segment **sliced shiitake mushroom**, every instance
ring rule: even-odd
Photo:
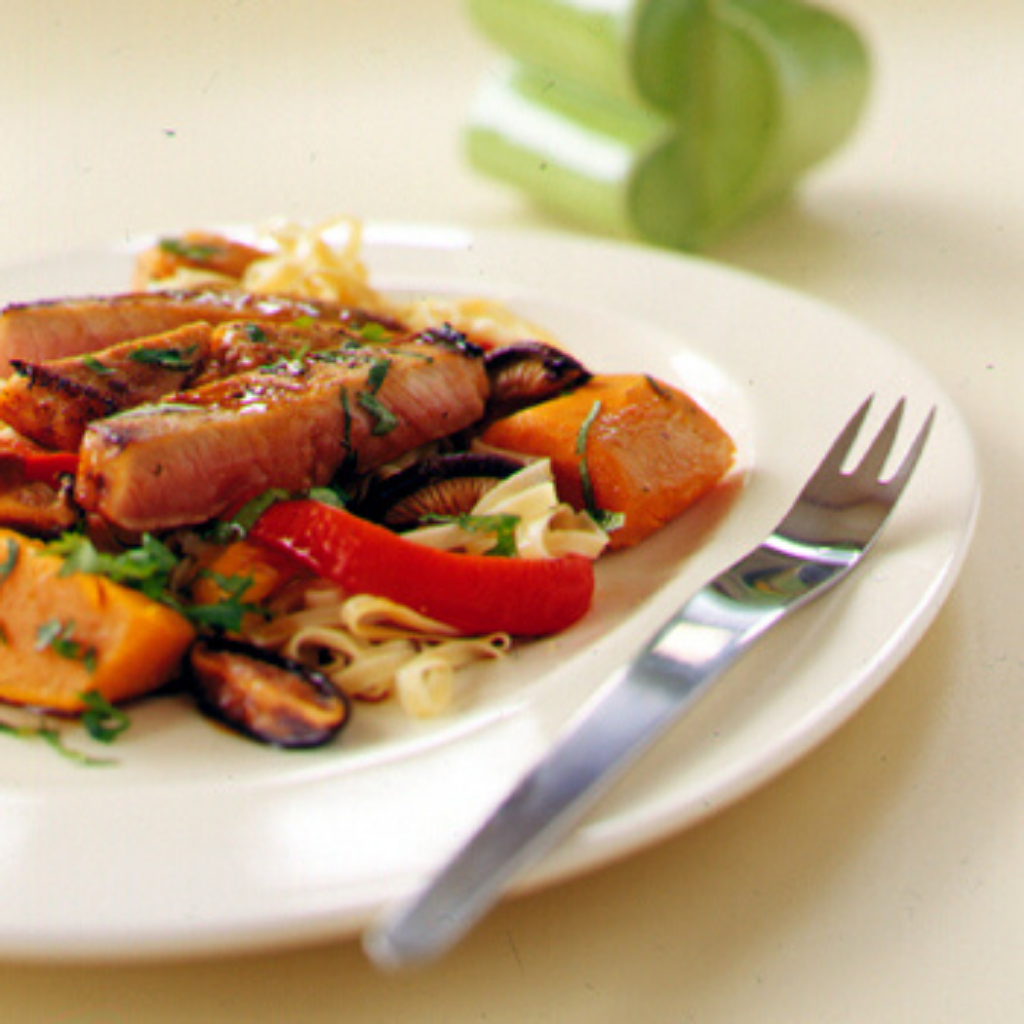
[[[496,484],[523,468],[524,463],[516,458],[495,454],[467,452],[433,456],[412,464],[390,475],[370,482],[355,511],[360,515],[396,530],[409,529],[421,524],[428,515],[454,516],[470,512],[482,496]]]
[[[592,374],[575,358],[550,345],[535,341],[524,341],[492,350],[485,356],[485,365],[492,389],[487,408],[487,418],[492,420],[557,396],[589,380]]]
[[[274,653],[243,642],[221,638],[205,638],[194,644],[190,656],[191,679],[197,704],[204,713],[243,734],[264,743],[285,748],[309,748],[323,745],[332,739],[348,721],[350,709],[348,700],[324,675]]]

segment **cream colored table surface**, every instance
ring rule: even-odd
[[[0,1012],[9,1022],[319,1021],[464,1021],[937,1022],[1018,1024],[1024,1017],[1024,630],[1021,606],[1024,400],[1024,6],[1015,0],[836,0],[869,34],[876,58],[876,89],[869,115],[852,145],[807,183],[797,202],[764,218],[709,254],[833,303],[893,338],[937,376],[964,413],[977,441],[984,479],[984,503],[975,545],[953,596],[915,653],[856,718],[786,775],[717,818],[614,866],[542,893],[504,903],[447,961],[408,976],[381,976],[354,943],[194,963],[85,967],[0,964]],[[179,0],[175,4],[0,0],[0,265],[147,231],[288,215],[310,221],[347,211],[367,218],[450,221],[479,226],[555,227],[508,193],[470,174],[459,158],[457,130],[476,81],[494,56],[471,31],[456,0],[272,3],[268,0]]]

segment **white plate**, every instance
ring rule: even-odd
[[[743,467],[755,467],[746,485],[694,511],[645,545],[600,564],[597,608],[574,630],[467,677],[454,713],[430,724],[412,724],[387,707],[362,707],[339,747],[306,754],[283,754],[231,737],[174,701],[152,702],[133,711],[133,727],[117,746],[118,767],[78,769],[41,746],[0,739],[0,955],[22,959],[139,958],[265,947],[355,933],[379,908],[425,878],[545,747],[566,715],[700,582],[760,540],[785,509],[841,424],[868,392],[878,392],[878,416],[899,393],[908,395],[911,423],[938,405],[936,431],[906,498],[868,564],[847,585],[770,636],[599,808],[568,843],[522,884],[545,884],[594,868],[706,817],[764,782],[825,737],[867,699],[923,634],[954,582],[972,532],[978,493],[973,449],[957,412],[926,371],[863,326],[803,297],[708,263],[614,243],[441,228],[373,226],[366,254],[376,283],[385,289],[496,296],[547,327],[598,370],[642,370],[683,385],[715,412],[739,441]],[[4,272],[5,301],[124,289],[130,270],[128,248],[76,255]]]

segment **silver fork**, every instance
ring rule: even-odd
[[[754,641],[789,612],[818,597],[858,565],[879,534],[919,460],[935,417],[932,409],[895,473],[885,481],[880,478],[899,430],[905,403],[901,398],[853,471],[842,471],[873,400],[868,398],[842,431],[784,518],[763,543],[704,586],[669,620],[630,664],[615,675],[581,710],[543,760],[521,780],[476,833],[427,886],[369,930],[363,942],[371,958],[381,966],[397,967],[432,958],[457,942],[494,903],[514,874],[552,849],[641,754],[676,721]]]

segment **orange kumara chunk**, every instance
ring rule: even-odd
[[[0,528],[0,700],[65,713],[78,713],[86,708],[81,695],[96,692],[113,704],[153,691],[173,678],[194,637],[193,627],[180,613],[102,576],[78,573],[60,575],[65,560],[46,551],[44,544]]]
[[[682,391],[643,375],[598,375],[574,391],[495,421],[481,436],[485,444],[519,453],[550,458],[560,497],[581,509],[588,506],[584,479],[589,476],[592,507],[624,515],[623,526],[611,533],[611,548],[631,547],[669,522],[718,483],[731,466],[736,451],[730,437],[715,420]]]
[[[214,604],[225,600],[229,595],[222,583],[226,580],[246,579],[248,585],[238,596],[247,603],[257,603],[267,598],[297,574],[295,561],[265,546],[241,539],[216,550],[207,559],[201,559],[201,570],[192,589],[192,598],[199,604]]]

